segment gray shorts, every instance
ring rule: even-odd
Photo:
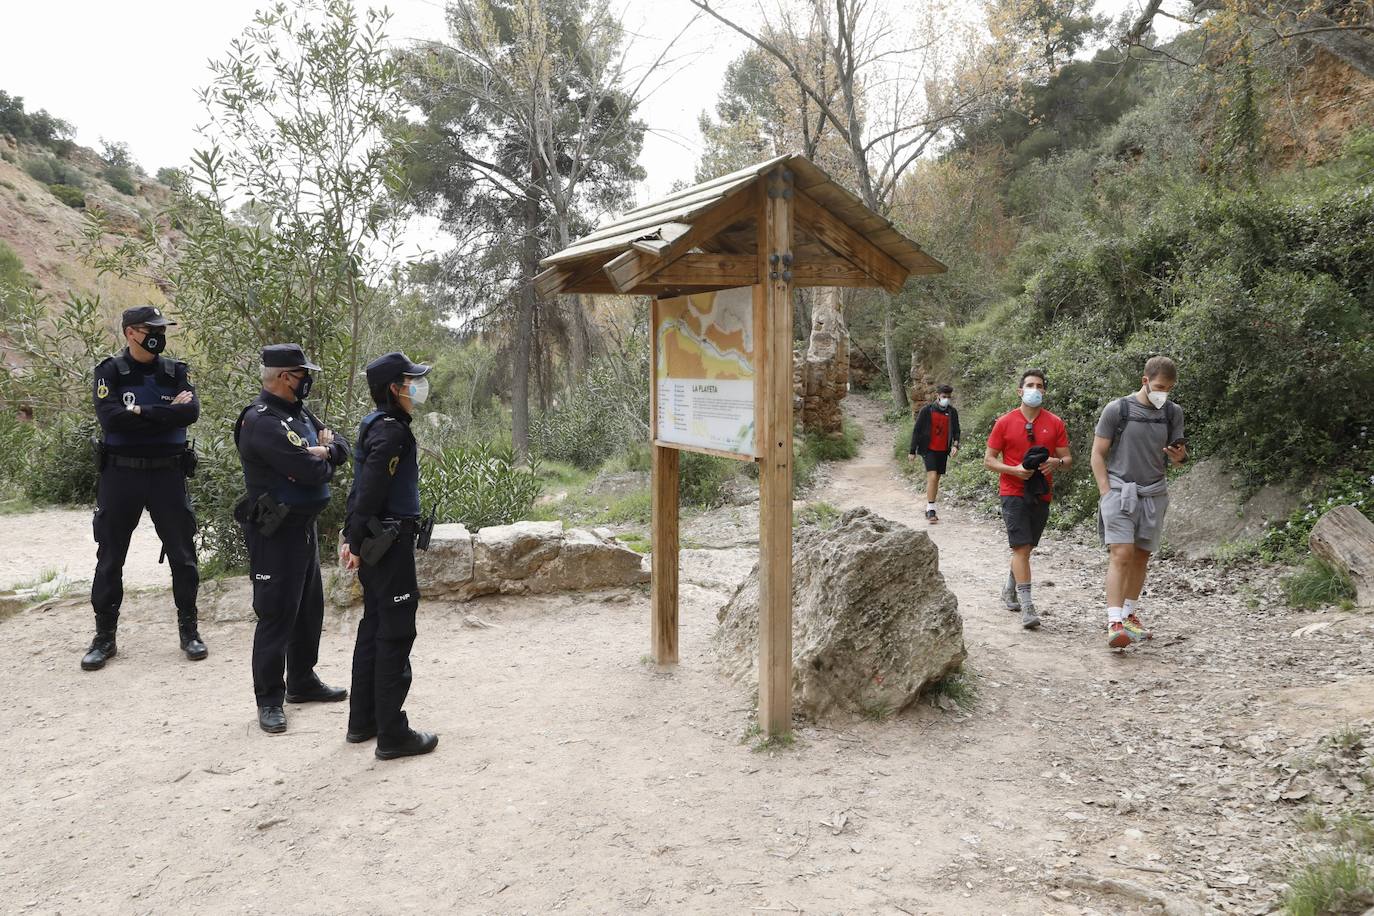
[[[1169,501],[1168,494],[1153,497],[1154,509],[1153,514],[1146,512],[1146,498],[1138,498],[1133,514],[1126,514],[1121,507],[1121,492],[1113,489],[1099,500],[1099,531],[1104,545],[1121,544],[1133,544],[1136,548],[1154,553],[1159,548]]]

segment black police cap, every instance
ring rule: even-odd
[[[152,306],[141,306],[125,310],[122,315],[122,327],[126,328],[135,325],[163,326],[176,325],[177,323],[166,318],[158,307]]]
[[[297,344],[274,344],[263,347],[261,354],[261,364],[266,367],[273,368],[304,368],[312,370],[320,370],[319,366],[312,363],[307,359],[301,346]]]
[[[403,352],[394,351],[378,357],[366,365],[366,377],[370,387],[391,383],[401,376],[423,376],[431,370],[431,366],[413,363]]]

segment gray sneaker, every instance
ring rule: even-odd
[[[1014,580],[1009,578],[1002,588],[1001,595],[1001,599],[1007,611],[1016,611],[1020,610],[1020,605],[1015,586]]]
[[[1036,629],[1040,626],[1041,620],[1033,604],[1021,608],[1021,625],[1027,629]]]

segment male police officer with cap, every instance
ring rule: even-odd
[[[342,558],[347,568],[358,569],[365,609],[359,624],[352,669],[352,693],[347,742],[360,743],[376,737],[375,757],[387,759],[427,754],[436,748],[439,736],[411,729],[403,707],[411,681],[410,653],[416,634],[416,614],[419,600],[414,553],[420,522],[419,471],[416,440],[410,428],[414,407],[427,399],[429,366],[412,363],[402,352],[391,352],[374,360],[365,367],[370,392],[378,408],[361,421],[354,459],[354,480],[349,496]]]
[[[197,598],[199,577],[193,539],[197,527],[187,491],[186,478],[194,471],[194,457],[187,448],[187,428],[199,418],[199,403],[185,363],[165,357],[166,328],[173,324],[153,305],[127,309],[121,319],[127,348],[95,366],[92,397],[103,437],[98,447],[100,472],[93,532],[99,549],[91,594],[97,633],[80,666],[85,670],[98,670],[117,654],[116,628],[123,595],[123,568],[130,540],[145,508],[151,517],[170,567],[182,649],[190,660],[202,660],[209,654],[198,632]]]
[[[341,701],[348,691],[323,684],[315,674],[323,617],[323,595],[315,520],[331,499],[328,481],[349,456],[347,443],[335,437],[303,404],[319,367],[308,361],[300,345],[278,344],[262,348],[262,392],[240,415],[234,430],[248,491],[234,513],[245,531],[253,586],[253,606],[258,618],[252,654],[252,671],[260,728],[271,734],[287,730],[283,701],[296,703]]]

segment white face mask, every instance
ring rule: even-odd
[[[1169,398],[1169,393],[1160,391],[1147,391],[1147,397],[1151,404],[1157,409],[1162,409]]]
[[[427,378],[423,377],[416,377],[407,380],[406,393],[410,399],[412,404],[418,406],[426,402],[429,391],[429,383]]]
[[[1036,388],[1024,388],[1021,397],[1023,404],[1030,407],[1038,407],[1043,403],[1044,395],[1040,389]]]
[[[942,397],[937,400],[940,407],[948,407],[950,404],[950,399],[947,397]]]

